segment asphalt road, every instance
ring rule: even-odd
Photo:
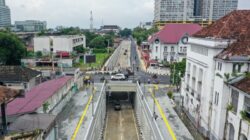
[[[131,49],[130,47],[130,62],[132,69],[134,73],[134,75],[128,77],[128,80],[139,81],[142,83],[148,83],[148,79],[150,79],[150,83],[152,83],[154,81],[152,77],[153,75],[140,70],[140,63],[136,49],[137,49],[137,46],[135,41],[131,37],[130,45]],[[106,80],[110,80],[111,76],[112,75],[105,74],[107,75],[99,74],[94,74],[96,75],[92,75],[92,79],[93,78],[95,82],[100,82],[100,79],[103,77],[105,77]],[[159,75],[157,79],[158,82],[159,80],[159,84],[170,84],[170,78],[169,76],[165,76]],[[117,60],[121,59],[119,57],[121,56],[117,55],[116,57],[116,61]],[[137,68],[138,66],[139,70],[137,72]],[[114,65],[113,65],[111,66],[118,67]],[[127,62],[127,60],[123,61],[126,62]]]

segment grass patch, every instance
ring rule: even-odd
[[[96,56],[96,61],[95,63],[87,64],[83,64],[83,62],[81,62],[75,65],[76,67],[80,67],[81,70],[97,69],[101,69],[104,64],[111,54],[105,53],[97,53],[95,54]]]

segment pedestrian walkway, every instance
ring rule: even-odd
[[[153,90],[154,85],[148,86],[141,85],[147,100],[150,106],[150,110],[151,108],[153,113],[155,110],[155,118],[158,125],[160,129],[164,135],[170,135],[167,137],[172,137],[173,140],[174,140],[173,135],[178,140],[192,140],[194,139],[184,124],[178,116],[174,109],[174,104],[172,104],[172,102],[168,97],[166,93],[167,93],[167,88],[165,88],[157,87],[155,90],[155,95],[154,97]],[[153,98],[155,97],[156,103],[155,101],[155,105]],[[169,133],[172,131],[173,134]],[[170,125],[170,129],[169,127],[168,125]]]
[[[146,71],[147,73],[161,75],[170,75],[170,69],[166,68],[156,67],[148,67]]]

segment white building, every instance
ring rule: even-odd
[[[249,37],[250,33],[248,26],[250,22],[250,11],[235,11],[219,20],[214,24],[208,28],[205,28],[188,39],[188,44],[192,46],[187,49],[187,60],[186,73],[182,85],[181,93],[183,97],[183,103],[185,111],[193,123],[203,135],[213,140],[224,140],[222,139],[236,140],[241,139],[237,136],[242,129],[239,126],[239,121],[231,119],[232,113],[227,113],[228,105],[232,102],[231,97],[233,97],[233,106],[239,105],[241,108],[244,98],[237,95],[230,97],[231,90],[229,82],[236,78],[237,80],[237,75],[244,75],[244,72],[250,71],[249,67],[250,59]],[[242,120],[239,116],[241,110],[238,110],[234,107],[236,113],[237,119]],[[243,134],[249,134],[244,132],[240,132]],[[249,135],[244,135],[249,139]],[[239,99],[236,104],[234,100],[238,100]],[[248,123],[247,127],[250,127]],[[249,100],[247,102],[248,105]]]
[[[180,61],[184,58],[186,57],[186,50],[189,45],[187,45],[188,37],[187,39],[188,36],[193,34],[200,30],[202,28],[197,24],[167,24],[163,29],[149,38],[150,50],[150,59],[158,61],[160,63],[163,61],[172,62],[176,62]]]
[[[34,52],[41,51],[44,53],[49,53],[51,50],[52,47],[54,53],[60,51],[73,52],[75,47],[79,47],[78,46],[85,48],[86,46],[86,39],[84,35],[67,35],[63,36],[47,36],[35,37],[34,40]]]

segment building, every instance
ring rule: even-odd
[[[159,27],[163,27],[166,23],[183,23],[188,20],[188,18],[193,16],[193,5],[192,0],[155,0],[154,16],[154,20],[155,24]]]
[[[22,66],[0,66],[0,85],[4,85],[7,87],[17,89],[29,90],[35,86],[36,85],[40,83],[41,77],[41,72],[36,71]]]
[[[154,22],[159,28],[163,27],[166,23],[197,23],[201,25],[206,27],[208,25],[234,10],[236,10],[238,5],[238,0],[155,0]]]
[[[151,22],[141,22],[140,25],[141,28],[147,29],[147,30],[152,28],[153,27],[153,23]]]
[[[71,96],[73,92],[74,86],[74,81],[73,77],[69,76],[64,76],[59,78],[44,82],[36,86],[29,91],[24,94],[26,95],[22,98],[18,98],[9,103],[7,107],[7,115],[10,119],[10,121],[15,119],[19,116],[26,114],[33,113],[47,113],[51,114],[56,115],[60,112],[63,107],[59,104],[63,101],[63,99],[69,95]]]
[[[86,46],[86,39],[84,35],[65,35],[63,36],[47,36],[35,37],[34,40],[34,51],[36,52],[40,51],[46,54],[50,53],[51,50],[55,53],[59,51],[73,52],[76,47],[80,47],[85,48]]]
[[[249,48],[250,40],[250,31],[249,27],[250,19],[250,10],[241,10],[237,11],[234,11],[214,23],[208,27],[203,29],[187,39],[190,46],[187,50],[187,64],[185,77],[182,83],[181,93],[183,97],[183,101],[184,109],[189,118],[192,122],[204,136],[214,140],[221,140],[225,139],[234,140],[238,140],[241,134],[243,135],[241,140],[242,140],[246,137],[250,138],[248,134],[250,131],[245,129],[245,127],[249,128],[249,124],[243,123],[243,119],[240,115],[243,108],[243,103],[250,104],[249,100],[245,100],[243,95],[247,95],[249,88],[248,80],[243,78],[243,82],[240,82],[239,77],[246,75],[250,70],[249,64],[250,62],[250,46]]]
[[[6,109],[6,105],[14,99],[21,95],[22,93],[23,95],[23,90],[18,90],[12,89],[2,86],[0,86],[0,97],[1,113],[1,127],[2,129],[0,130],[1,134],[6,134],[7,132],[7,122]]]
[[[201,28],[202,27],[197,24],[167,24],[163,29],[149,38],[150,52],[150,59],[158,61],[160,64],[162,61],[173,62],[178,62],[182,60],[182,59],[186,57],[186,50],[188,46],[187,44],[186,44],[188,40],[187,39],[188,36],[192,35],[201,29]]]
[[[229,97],[229,101],[228,103],[231,107],[230,109],[228,106],[227,119],[225,129],[227,139],[235,139],[246,140],[250,138],[249,131],[248,127],[249,129],[250,109],[250,96],[249,98],[250,92],[250,79],[249,75],[247,76],[238,78],[230,82],[228,87],[227,88]]]
[[[8,6],[6,6],[5,1],[6,0],[0,0],[0,27],[10,27],[11,25],[11,17],[10,10]]]
[[[97,32],[100,34],[104,34],[108,33],[113,32],[116,34],[118,34],[120,32],[121,28],[117,25],[104,25],[102,26],[101,26],[100,30]]]
[[[16,31],[21,32],[40,32],[44,30],[46,30],[47,23],[46,22],[46,21],[31,20],[28,20],[24,21],[15,21],[15,25]]]

